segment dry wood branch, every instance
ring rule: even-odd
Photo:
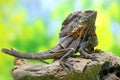
[[[108,52],[102,52],[98,53],[94,53],[93,55],[97,57],[97,60],[100,62],[94,61],[89,60],[91,59],[86,59],[78,57],[74,58],[70,58],[66,61],[73,65],[75,72],[71,73],[70,72],[68,69],[64,69],[59,65],[59,61],[58,60],[50,64],[44,64],[32,63],[24,62],[24,60],[17,60],[13,69],[12,70],[12,75],[14,79],[15,80],[120,80],[120,58],[119,58]]]

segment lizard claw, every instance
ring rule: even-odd
[[[100,62],[95,58],[98,58],[92,55],[88,54],[87,58],[91,59],[93,61],[97,61]]]
[[[88,55],[80,55],[85,58],[90,59],[93,61],[97,61],[100,62],[95,58],[98,58],[90,54],[86,54]]]
[[[72,66],[71,64],[70,66],[70,64],[66,62],[60,61],[60,64],[63,68],[67,67],[70,71],[72,74],[75,70]]]

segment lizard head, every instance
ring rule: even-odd
[[[62,24],[63,25],[68,25],[72,26],[77,24],[78,26],[78,24],[82,25],[89,22],[88,21],[90,22],[88,23],[94,23],[96,19],[97,11],[93,10],[87,10],[83,12],[81,11],[76,11],[68,15],[68,16],[64,21]]]
[[[93,10],[88,10],[83,12],[81,13],[83,14],[78,14],[79,17],[80,15],[80,19],[78,20],[78,24],[83,25],[87,23],[95,25],[94,24],[96,19],[97,13],[97,11]]]
[[[83,34],[87,28],[87,31],[85,32],[90,31],[89,29],[95,28],[95,22],[97,14],[97,11],[93,10],[87,10],[85,11],[81,12],[83,11],[76,11],[72,13],[69,14],[67,18],[66,18],[62,24],[61,33],[60,32],[60,37],[67,35],[70,35],[75,34],[73,35],[79,34],[77,36],[81,35],[85,35]]]

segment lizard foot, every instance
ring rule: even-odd
[[[66,62],[60,61],[60,65],[64,68],[66,68],[67,67],[70,71],[71,72],[73,73],[75,70],[72,66],[71,64],[70,66],[70,64]]]
[[[90,54],[85,55],[87,56],[84,55],[85,58],[90,59],[93,61],[97,61],[100,62],[95,58],[98,58]]]
[[[96,49],[93,51],[90,52],[92,53],[97,53],[104,52],[100,49]]]
[[[98,61],[95,56],[89,54],[89,57],[87,57],[93,61]]]

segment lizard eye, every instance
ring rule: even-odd
[[[81,18],[81,16],[76,16],[76,21],[75,19],[76,22],[80,20]]]
[[[78,19],[82,18],[80,17],[82,16],[78,16]]]
[[[79,19],[77,18],[75,19],[76,23]]]

